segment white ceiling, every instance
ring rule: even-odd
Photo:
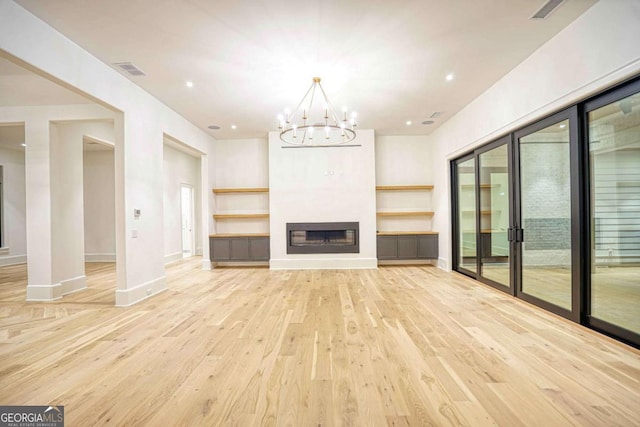
[[[596,2],[592,0],[567,0],[545,20],[529,20],[546,0],[341,0],[218,1],[214,0],[16,0],[20,4],[106,63],[131,61],[148,75],[131,80],[218,139],[262,137],[276,128],[276,115],[286,107],[294,108],[315,76],[320,76],[329,99],[336,106],[345,105],[358,112],[360,128],[373,128],[382,135],[428,134],[502,77]],[[419,124],[437,111],[445,112],[430,127]],[[206,128],[212,123],[222,127],[217,132]],[[456,77],[450,83],[444,79],[450,72]],[[194,88],[185,87],[186,80],[194,81]]]

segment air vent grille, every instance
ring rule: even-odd
[[[113,63],[113,65],[120,69],[122,71],[132,76],[145,76],[146,74],[138,67],[132,63],[130,62],[121,62],[119,63]]]
[[[552,12],[564,2],[564,0],[548,0],[530,19],[544,19],[548,17]]]
[[[432,119],[438,118],[444,114],[444,113],[440,111],[437,111],[433,113],[432,114],[430,117]]]

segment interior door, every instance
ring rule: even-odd
[[[194,246],[195,241],[194,234],[194,200],[193,187],[186,185],[181,185],[181,214],[182,248],[183,258],[185,258],[193,256],[195,251]]]

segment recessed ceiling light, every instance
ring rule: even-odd
[[[192,81],[188,81],[187,80],[186,85],[188,88],[192,88],[194,85]]]
[[[421,123],[423,125],[430,125],[434,123],[434,121],[432,120],[426,120]]]
[[[208,128],[212,130],[219,130],[220,128],[220,126],[219,125],[211,124],[213,125],[209,125]]]
[[[231,129],[235,129],[233,130],[237,129],[237,126],[236,125],[231,125]]]
[[[26,147],[27,146],[26,143],[22,143],[21,145],[22,147]]]
[[[561,124],[559,127],[559,128],[564,129],[566,126],[566,124]]]
[[[446,80],[448,81],[452,81],[454,77],[453,74],[449,73],[451,74],[446,75]]]
[[[406,120],[406,125],[410,126],[412,123],[409,119],[407,122]]]

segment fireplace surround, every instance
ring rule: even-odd
[[[312,223],[286,223],[287,254],[310,254],[333,253],[359,253],[359,222],[314,222]]]

